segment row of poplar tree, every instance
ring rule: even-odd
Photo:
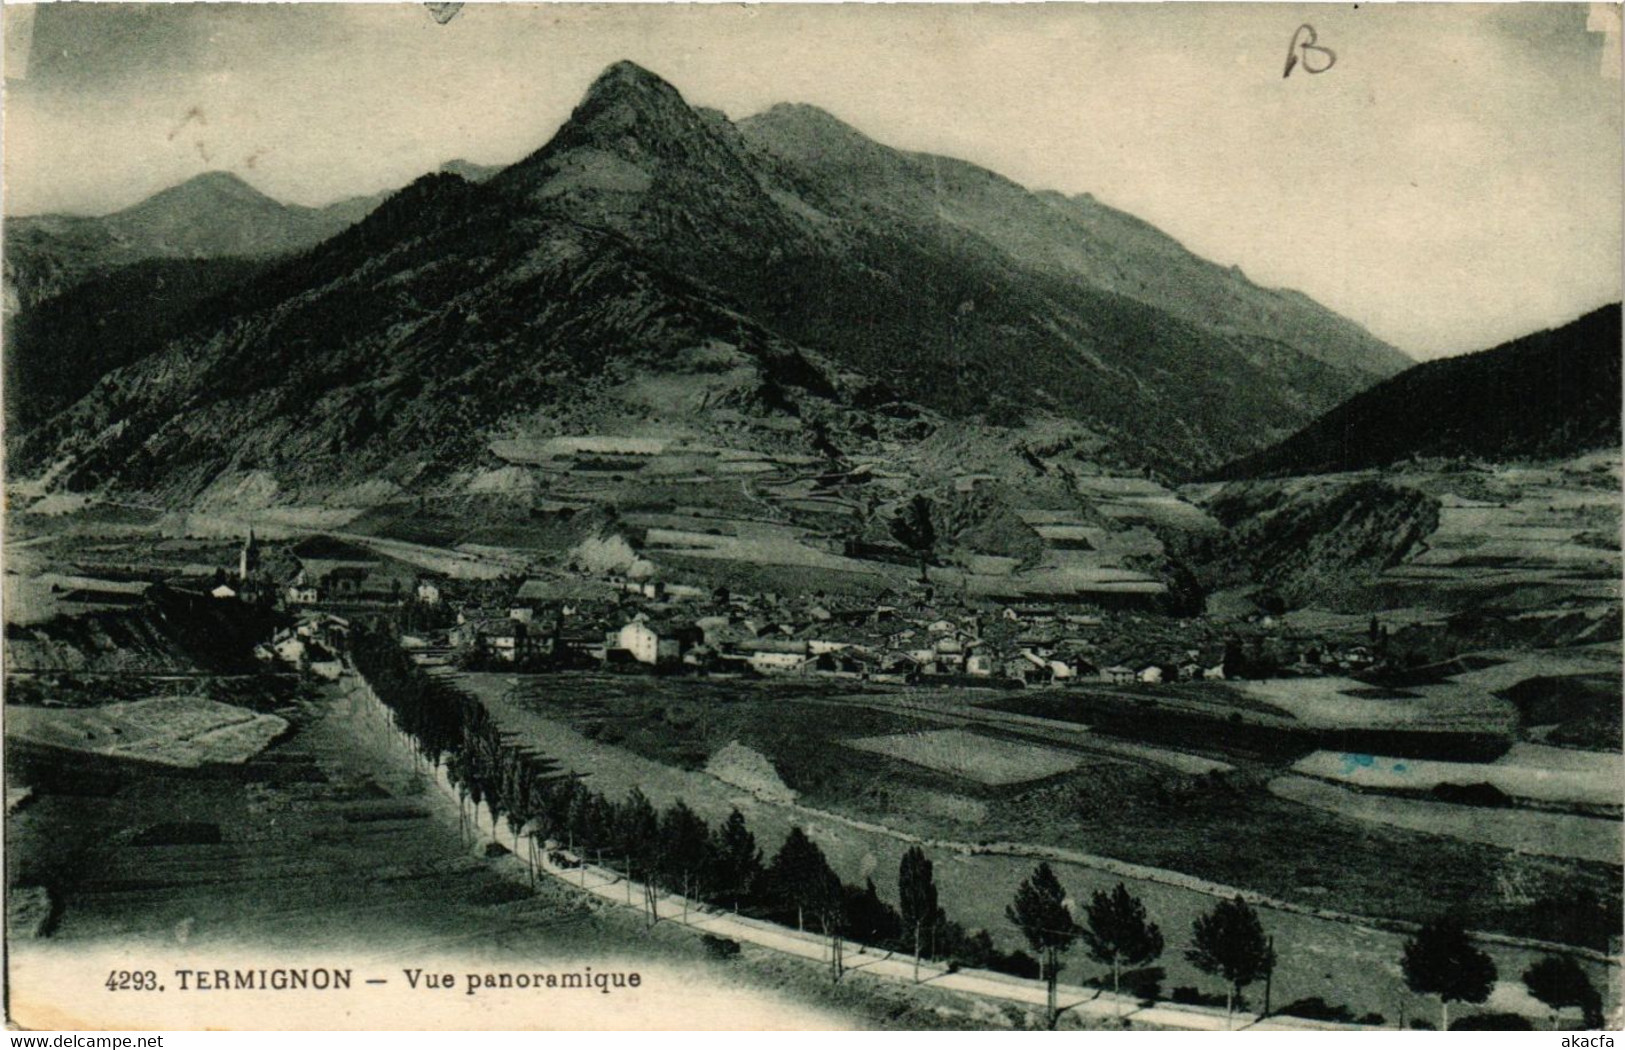
[[[1165,939],[1141,902],[1120,883],[1077,907],[1048,864],[1041,863],[1018,887],[1005,913],[1035,954],[999,951],[986,930],[971,931],[949,919],[939,903],[932,862],[917,845],[904,852],[898,871],[896,908],[880,897],[872,878],[860,887],[842,882],[817,844],[796,826],[768,861],[737,808],[715,829],[681,800],[661,811],[635,787],[623,800],[608,799],[550,760],[506,739],[482,703],[423,672],[386,632],[359,632],[350,645],[352,661],[427,762],[442,767],[461,797],[460,814],[483,803],[512,833],[516,851],[547,839],[566,845],[569,865],[587,857],[643,886],[649,920],[658,922],[657,894],[662,891],[755,916],[829,937],[831,974],[840,979],[846,941],[913,955],[917,981],[921,959],[1045,980],[1050,1025],[1061,1013],[1056,993],[1064,955],[1081,942],[1090,958],[1107,967],[1119,1004],[1123,975],[1161,958]],[[1184,957],[1201,971],[1225,982],[1228,1015],[1249,985],[1271,978],[1277,955],[1256,911],[1241,898],[1221,901],[1194,921]],[[1402,968],[1411,990],[1440,997],[1442,1025],[1447,1026],[1450,1002],[1483,1003],[1497,979],[1492,959],[1476,948],[1458,923],[1443,921],[1425,927],[1405,945]],[[1589,1028],[1601,1023],[1601,1000],[1580,966],[1567,957],[1552,957],[1535,964],[1523,977],[1532,994],[1555,1009],[1583,1008]]]

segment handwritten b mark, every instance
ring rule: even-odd
[[[1328,71],[1335,65],[1337,55],[1330,49],[1318,45],[1318,36],[1314,28],[1306,23],[1298,27],[1291,40],[1283,74],[1283,78],[1289,77],[1295,67],[1301,65],[1308,74],[1319,74]],[[1311,60],[1311,52],[1316,53],[1324,58]]]
[[[437,24],[445,25],[455,18],[464,4],[460,2],[430,2],[424,4]]]

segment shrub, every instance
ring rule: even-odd
[[[703,936],[702,941],[708,956],[717,959],[730,959],[739,955],[740,951],[740,946],[738,942],[728,938],[708,934]]]
[[[1279,1009],[1276,1013],[1309,1019],[1345,1023],[1353,1023],[1355,1018],[1347,1006],[1330,1004],[1318,996],[1299,999]]]
[[[1529,1031],[1534,1029],[1531,1023],[1521,1015],[1507,1012],[1477,1014],[1461,1018],[1450,1024],[1450,1031]]]
[[[1205,993],[1192,986],[1179,986],[1174,988],[1170,994],[1170,1001],[1178,1004],[1204,1006],[1224,1006],[1226,1002],[1225,996]],[[1239,1008],[1241,1004],[1239,997],[1236,1004]]]
[[[1506,794],[1492,784],[1487,783],[1461,784],[1442,783],[1434,786],[1431,791],[1432,796],[1439,801],[1465,805],[1485,807],[1507,807],[1512,805],[1512,799]]]
[[[1038,979],[1041,975],[1041,969],[1037,960],[1026,952],[1018,950],[1010,953],[993,952],[987,961],[987,968],[994,971],[1029,979]]]
[[[1125,971],[1121,974],[1121,991],[1128,994],[1141,1001],[1156,1001],[1162,997],[1161,981],[1165,976],[1165,970],[1161,967],[1147,967]],[[1085,979],[1082,983],[1087,987],[1109,989],[1113,986],[1110,976],[1095,975]]]

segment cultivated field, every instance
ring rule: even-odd
[[[500,676],[459,674],[453,678],[486,699],[507,726],[566,767],[587,770],[618,793],[635,784],[671,799],[689,791],[691,805],[715,797],[707,817],[721,820],[730,799],[748,812],[773,811],[759,797],[705,774],[710,759],[736,742],[764,758],[802,806],[946,840],[1022,842],[1097,853],[1323,906],[1417,921],[1434,916],[1438,899],[1456,901],[1476,927],[1537,935],[1555,927],[1530,901],[1598,923],[1596,929],[1554,934],[1592,944],[1600,935],[1618,869],[1601,864],[1524,855],[1483,843],[1439,838],[1402,827],[1373,824],[1271,795],[1266,783],[1303,752],[1280,760],[1237,757],[1230,765],[1193,755],[1190,769],[1174,766],[1165,747],[1139,758],[1135,724],[1125,722],[1104,733],[1069,722],[1034,718],[1006,724],[1007,712],[978,709],[970,695],[958,699],[917,690],[831,691],[814,683],[728,681],[603,675]],[[909,736],[956,729],[971,737],[1029,738],[1032,746],[1077,755],[1076,767],[1042,779],[995,785],[966,776],[953,777],[892,755],[842,746],[849,739]],[[1211,740],[1233,730],[1224,718],[1201,723],[1200,739]],[[1144,711],[1138,715],[1152,729],[1173,717],[1163,711]],[[1499,888],[1506,881],[1535,890],[1509,897]],[[848,877],[862,877],[861,850]],[[985,921],[1002,928],[997,907]]]
[[[1521,809],[1494,809],[1358,792],[1308,777],[1288,776],[1271,780],[1269,790],[1279,797],[1359,820],[1445,836],[1463,841],[1483,843],[1522,853],[1571,858],[1602,863],[1619,863],[1625,855],[1621,821]]]
[[[1534,651],[1493,651],[1480,654],[1490,659],[1488,666],[1460,672],[1452,676],[1452,681],[1460,685],[1488,692],[1500,692],[1529,679],[1540,677],[1562,677],[1603,674],[1617,675],[1620,670],[1619,661],[1581,652],[1538,650]]]
[[[955,729],[947,729],[844,740],[846,746],[896,758],[924,768],[970,779],[986,785],[1007,785],[1040,779],[1075,769],[1081,762],[1080,755],[1032,745],[1012,742]]]
[[[189,768],[215,763],[240,764],[257,754],[289,726],[285,719],[206,699],[190,697],[153,699],[84,709],[65,709],[7,706],[6,733],[7,741]]]
[[[1403,729],[1472,732],[1509,732],[1516,723],[1515,706],[1483,690],[1471,689],[1448,682],[1412,687],[1374,696],[1372,686],[1350,678],[1311,677],[1231,682],[1228,687],[1290,713],[1306,727],[1326,729]]]
[[[1552,803],[1569,803],[1593,806],[1620,806],[1620,785],[1625,782],[1625,759],[1618,754],[1572,750],[1518,742],[1496,762],[1454,762],[1318,751],[1295,764],[1292,769],[1300,774],[1371,789],[1427,790],[1442,784],[1464,785],[1486,783],[1513,797]]]

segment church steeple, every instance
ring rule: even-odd
[[[251,526],[249,534],[240,551],[239,564],[239,580],[246,581],[259,569],[259,549],[254,531]]]

